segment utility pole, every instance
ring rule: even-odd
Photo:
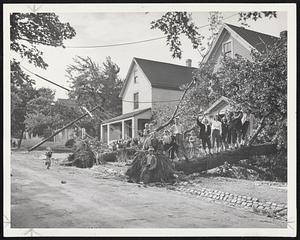
[[[50,136],[43,140],[39,143],[34,146],[28,150],[29,152],[35,149],[40,146],[47,141],[52,138],[56,135],[62,131],[75,123],[83,118],[88,115],[90,115],[90,113],[94,111],[101,106],[97,106],[91,110],[88,112],[87,112],[76,119],[72,121],[68,124],[55,132]]]

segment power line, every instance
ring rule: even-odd
[[[100,45],[84,46],[64,46],[64,48],[74,49],[79,48],[87,49],[90,48],[100,48],[113,47],[122,46],[131,45],[148,42],[154,41],[167,38],[167,36],[161,36],[163,37],[159,37],[142,40],[130,42],[120,43],[104,45]],[[22,40],[30,42],[38,43],[49,46],[56,46],[39,40],[32,40],[21,38],[19,39]],[[223,20],[225,20],[233,17],[239,14],[237,13],[222,19]],[[199,26],[198,29],[199,29],[210,26],[210,24],[204,24],[206,25]]]
[[[54,82],[39,75],[33,72],[21,65],[20,65],[23,69],[36,76],[42,79],[55,85],[67,91],[71,91],[71,90]]]
[[[65,48],[97,48],[114,47],[128,45],[130,45],[142,43],[158,40],[167,38],[167,36],[161,36],[163,37],[159,37],[148,39],[137,41],[132,42],[120,43],[104,45],[85,46],[65,46]],[[222,19],[223,20],[225,20],[233,17],[239,14],[237,13]],[[206,25],[199,26],[198,29],[199,29],[210,26],[210,24],[206,24]]]
[[[46,81],[59,87],[67,91],[71,91],[71,90],[54,82],[48,79],[37,74],[33,72],[21,65],[20,65],[23,69],[36,76],[39,78],[40,78]],[[110,112],[99,106],[99,108],[101,108],[103,112],[104,113],[108,116],[111,117],[114,115],[110,113]]]
[[[161,39],[167,38],[167,36],[162,36],[164,37],[160,37],[149,39],[137,41],[124,43],[111,44],[107,45],[103,45],[87,46],[67,46],[64,48],[98,48],[113,47],[118,46],[131,45],[141,43],[153,41]]]
[[[138,101],[138,103],[156,103],[171,102],[176,102],[181,100],[179,99],[175,100],[169,100],[155,101]],[[123,102],[127,102],[134,103],[134,101],[128,100],[122,100]]]

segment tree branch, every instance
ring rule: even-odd
[[[187,92],[192,86],[195,82],[195,79],[193,79],[186,88],[183,93],[171,117],[167,122],[160,126],[154,131],[157,132],[163,129],[172,123],[172,122],[177,115],[178,110]]]
[[[253,135],[249,141],[248,146],[251,146],[254,142],[256,139],[258,135],[261,131],[265,125],[265,120],[270,113],[266,114],[268,115],[263,116],[261,120],[258,128],[254,135]]]

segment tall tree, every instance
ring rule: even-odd
[[[52,130],[58,120],[58,117],[53,110],[54,97],[55,93],[54,91],[48,88],[40,88],[35,91],[37,92],[36,97],[27,102],[27,109],[25,118],[25,122],[26,130],[31,133],[35,135],[43,136],[46,129]]]
[[[63,47],[63,41],[75,37],[75,30],[67,23],[60,22],[59,17],[54,13],[12,13],[10,16],[10,37],[11,41],[10,46],[12,51],[19,55],[22,59],[26,59],[37,67],[47,68],[48,64],[44,60],[42,56],[43,52],[38,47],[38,45],[43,45],[57,47]],[[12,96],[17,96],[17,98],[14,97],[11,104],[12,108],[11,123],[11,131],[13,136],[18,135],[19,141],[18,147],[20,147],[25,129],[25,124],[24,124],[26,112],[26,107],[28,102],[35,97],[35,92],[33,87],[34,81],[30,80],[28,75],[26,75],[20,67],[20,63],[14,57],[11,61],[11,92]]]
[[[27,110],[27,103],[37,95],[37,93],[33,86],[34,81],[29,78],[29,76],[24,73],[20,68],[19,64],[16,62],[11,62],[11,70],[10,74],[11,82],[11,100],[12,98],[11,107],[11,136],[19,139],[18,143],[18,147],[20,147],[23,137],[25,130],[25,123],[24,123]]]
[[[85,58],[78,56],[74,59],[74,64],[68,66],[66,70],[68,78],[71,84],[71,91],[69,95],[71,99],[75,99],[80,106],[84,106],[90,109],[98,105],[102,106],[102,110],[94,113],[95,118],[90,122],[96,132],[101,121],[110,117],[121,114],[121,100],[118,96],[122,86],[122,82],[118,75],[120,69],[108,56],[101,66],[88,57]]]

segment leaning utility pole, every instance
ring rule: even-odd
[[[72,121],[68,124],[55,132],[50,136],[43,140],[39,143],[34,146],[28,150],[29,152],[35,149],[53,137],[62,131],[75,123],[91,113],[92,112],[98,108],[100,108],[100,106],[97,106],[94,108],[88,112],[88,111],[84,114],[76,119]]]

